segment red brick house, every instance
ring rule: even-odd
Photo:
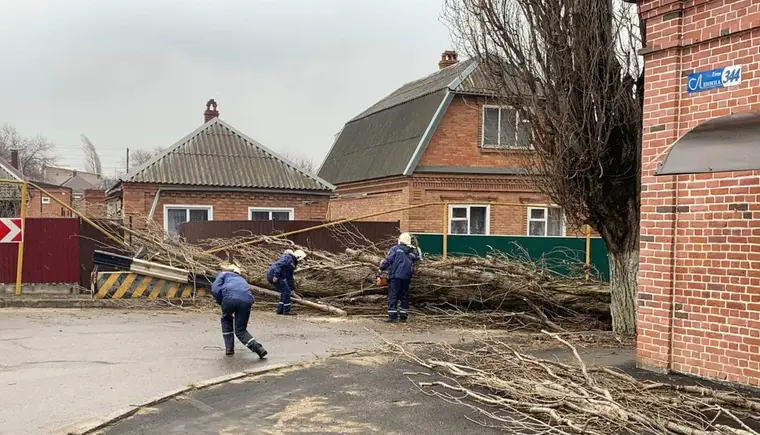
[[[644,55],[646,76],[642,170],[642,194],[637,354],[639,365],[657,370],[681,372],[709,378],[760,386],[760,218],[760,100],[760,2],[748,0],[639,0],[638,9],[646,28]]]
[[[214,100],[210,100],[204,113],[204,124],[144,164],[120,178],[116,185],[106,191],[107,205],[113,215],[125,218],[133,217],[133,225],[142,226],[147,218],[160,224],[170,233],[176,233],[180,224],[187,221],[210,220],[323,220],[333,186],[316,176],[302,170],[220,119]]]
[[[45,193],[28,185],[27,191],[26,216],[31,218],[71,217],[72,213],[53,199],[53,197],[71,207],[72,202],[72,192],[70,188],[35,180],[35,184],[44,189]],[[19,184],[0,183],[0,217],[20,217],[21,188]],[[0,178],[19,181],[29,181],[19,168],[18,155],[14,150],[11,163],[0,157]]]
[[[443,52],[438,72],[404,85],[345,124],[319,171],[320,176],[336,186],[336,196],[330,200],[328,219],[348,218],[416,204],[439,202],[453,203],[448,209],[449,234],[462,234],[564,236],[566,231],[561,209],[550,206],[522,174],[530,148],[529,127],[519,120],[515,109],[498,105],[484,72],[473,59],[458,61],[456,51]],[[400,220],[402,230],[420,233],[439,233],[443,231],[444,214],[439,206],[413,209],[372,218],[376,220]],[[518,204],[514,206],[497,206],[498,203]]]

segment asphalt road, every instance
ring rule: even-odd
[[[5,309],[0,312],[0,434],[55,433],[68,426],[115,412],[131,404],[144,402],[167,391],[184,387],[200,381],[260,366],[296,362],[373,345],[376,336],[366,328],[367,322],[337,322],[306,317],[284,318],[268,313],[254,312],[250,330],[269,352],[267,359],[262,361],[238,344],[237,353],[233,358],[224,356],[218,315],[210,313],[103,310],[25,310]],[[432,334],[407,333],[374,321],[368,325],[382,329],[393,339],[430,339]],[[445,333],[435,339],[452,340],[455,335]]]
[[[390,362],[381,356],[371,355],[334,358],[304,369],[270,374],[199,390],[147,409],[100,432],[105,435],[180,434],[259,434],[276,435],[299,434],[395,434],[441,435],[502,434],[499,430],[482,427],[467,420],[466,416],[477,417],[468,408],[424,395],[403,373],[407,371],[420,371],[419,367],[400,361]]]

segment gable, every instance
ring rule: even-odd
[[[134,170],[121,180],[128,182],[213,187],[246,188],[331,192],[333,186],[317,177],[297,168],[291,163],[257,142],[241,133],[218,118],[214,118],[170,148]]]
[[[447,90],[441,90],[409,102],[373,114],[346,124],[320,169],[319,175],[333,184],[337,184],[402,175],[413,157],[431,121],[446,97]]]

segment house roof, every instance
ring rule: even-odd
[[[45,189],[64,189],[71,190],[70,188],[42,181],[30,180],[19,170],[13,167],[12,164],[5,159],[0,158],[0,179],[23,181],[29,181]]]
[[[333,145],[319,171],[319,175],[333,184],[339,184],[410,174],[414,171],[454,94],[461,93],[484,95],[495,95],[493,82],[474,59],[467,59],[423,78],[404,85],[351,120],[346,124]]]
[[[75,175],[71,176],[62,183],[61,182],[61,186],[70,188],[76,191],[80,191],[92,189],[98,189],[98,187],[91,182],[88,178],[77,172]]]
[[[4,179],[21,181],[25,181],[26,178],[21,171],[13,167],[10,162],[0,157],[0,178]]]
[[[298,168],[293,164],[261,144],[240,132],[219,118],[214,118],[136,169],[120,178],[121,183],[147,183],[226,188],[247,188],[330,192],[335,187],[318,177]]]
[[[49,166],[44,168],[44,173],[45,181],[57,185],[63,185],[65,184],[74,178],[75,171],[78,179],[87,183],[92,186],[87,188],[97,188],[98,185],[102,184],[102,179],[98,174],[66,168]],[[72,188],[77,189],[79,181],[75,181],[76,186]]]

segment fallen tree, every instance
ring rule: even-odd
[[[387,343],[396,353],[428,370],[424,372],[405,373],[425,394],[467,406],[477,414],[468,420],[484,426],[498,428],[508,433],[578,434],[600,435],[619,434],[738,435],[757,435],[760,402],[733,391],[718,391],[701,386],[641,381],[616,369],[587,366],[574,346],[560,335],[543,332],[568,350],[569,361],[549,360],[521,352],[507,343],[496,340],[482,340],[465,349],[444,345],[425,351],[433,355],[422,357],[398,344]]]
[[[555,331],[563,331],[566,325],[580,325],[584,328],[608,325],[610,294],[606,284],[595,279],[585,280],[583,276],[584,266],[568,255],[565,267],[576,272],[563,276],[550,272],[546,261],[511,257],[495,251],[484,257],[430,257],[416,264],[410,300],[413,310],[424,313],[455,314],[466,312],[484,312],[517,319],[522,323],[538,324]],[[333,314],[358,313],[383,313],[387,288],[376,286],[375,279],[386,250],[394,241],[376,246],[359,235],[337,228],[334,235],[345,242],[346,252],[329,253],[296,246],[289,240],[272,236],[255,236],[256,243],[251,243],[251,234],[235,238],[204,240],[201,246],[189,244],[179,239],[167,236],[162,228],[151,226],[144,230],[124,229],[132,235],[134,255],[144,259],[186,269],[195,274],[215,275],[223,262],[234,262],[240,265],[254,292],[269,297],[277,296],[265,279],[267,268],[287,249],[303,249],[310,255],[299,267],[296,274],[297,289],[294,302]]]

